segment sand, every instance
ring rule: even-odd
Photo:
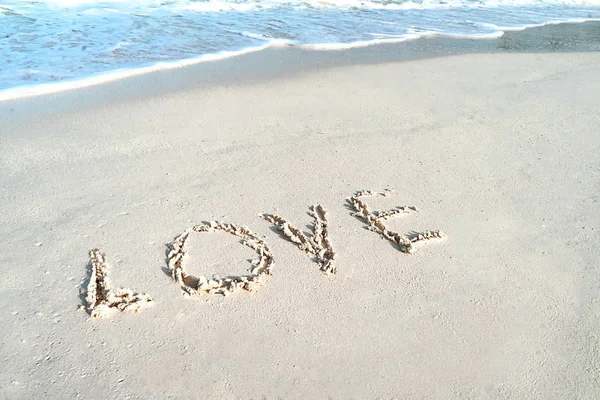
[[[600,159],[600,53],[476,54],[367,65],[347,65],[240,83],[196,86],[159,95],[151,94],[104,102],[102,93],[128,85],[120,82],[85,92],[88,99],[97,98],[97,103],[50,112],[54,101],[3,104],[0,147],[1,227],[0,278],[1,348],[0,398],[173,399],[214,398],[358,398],[591,399],[600,397],[600,246]],[[275,260],[273,272],[255,292],[187,297],[169,274],[166,244],[190,227],[213,219],[245,226],[265,238]],[[117,313],[104,320],[92,319],[83,309],[90,248],[102,248],[111,267],[111,284],[149,293],[154,304],[135,313]],[[191,235],[186,244],[186,270],[194,276],[246,274],[256,253],[223,231]],[[420,210],[386,222],[388,228],[403,234],[440,228],[449,238],[429,243],[406,255],[353,215],[346,198],[358,191],[395,188],[394,195],[366,200],[373,211],[413,205]],[[317,202],[328,210],[328,234],[336,254],[336,275],[324,274],[317,263],[258,214],[275,213],[308,232],[313,219],[306,212]],[[156,75],[137,80],[153,86]]]

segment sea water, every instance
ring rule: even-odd
[[[320,50],[340,49],[386,42],[399,42],[434,35],[487,39],[499,37],[506,31],[553,23],[600,20],[600,0],[274,0],[0,0],[0,99],[53,91],[114,79],[124,76],[226,57],[271,46],[299,46]]]

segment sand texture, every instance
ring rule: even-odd
[[[0,242],[1,399],[198,399],[323,398],[346,399],[600,399],[600,53],[562,54],[474,54],[395,63],[333,67],[239,84],[207,85],[160,95],[131,94],[130,100],[102,103],[103,91],[120,91],[119,82],[85,91],[98,105],[50,114],[53,96],[28,115],[5,104],[0,125]],[[102,279],[95,281],[95,298],[85,301],[91,276],[89,251],[100,248],[110,261],[111,282],[152,295],[152,306],[135,313],[114,312],[98,320],[81,308],[103,299]],[[370,213],[347,198],[364,190],[384,191],[394,187],[393,195],[360,197]],[[103,252],[91,253],[98,272],[102,270]],[[138,79],[152,87],[155,75]],[[258,215],[270,213],[273,224]],[[314,203],[322,207],[306,215]]]

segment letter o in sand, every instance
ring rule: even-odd
[[[168,244],[170,251],[167,258],[172,277],[181,285],[182,290],[189,295],[200,293],[228,295],[237,290],[252,291],[263,282],[263,277],[270,274],[275,261],[267,246],[261,238],[246,227],[222,222],[211,222],[207,224],[198,225],[187,230],[176,238],[172,243]],[[195,277],[188,274],[183,269],[182,262],[185,255],[185,243],[191,233],[213,232],[218,230],[223,231],[242,238],[242,243],[256,251],[259,257],[252,261],[252,267],[249,275],[207,280],[205,276]]]

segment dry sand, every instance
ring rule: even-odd
[[[1,359],[0,398],[171,399],[216,398],[359,398],[592,399],[600,397],[600,246],[600,53],[467,55],[391,64],[344,66],[240,85],[210,86],[46,115],[14,116],[4,113],[0,127],[1,244],[0,263]],[[265,238],[276,260],[272,276],[253,294],[187,297],[166,272],[166,243],[192,225],[216,219],[247,226]],[[99,322],[79,309],[90,248],[101,247],[112,266],[112,284],[148,292],[154,299],[153,305],[136,314],[121,313]],[[396,195],[367,201],[375,210],[413,204],[421,210],[389,223],[400,232],[440,228],[450,237],[405,255],[351,214],[344,199],[358,190],[396,188]],[[329,210],[329,231],[336,254],[337,275],[325,275],[307,254],[282,237],[258,212],[277,213],[302,228],[311,222],[307,207],[318,202]],[[257,254],[226,233],[197,234],[189,239],[187,269],[194,274],[243,274]]]

